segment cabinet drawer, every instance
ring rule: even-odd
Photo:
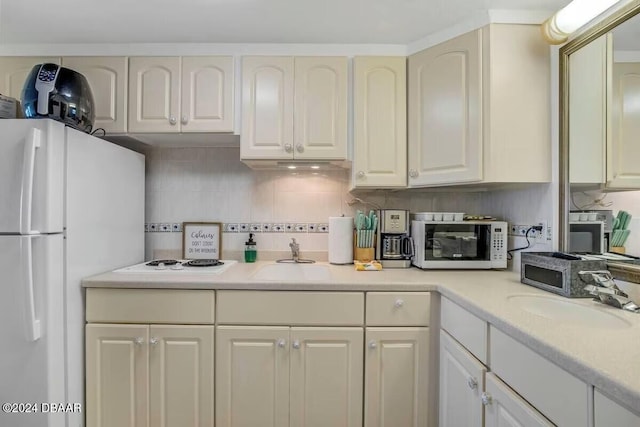
[[[87,290],[86,318],[87,322],[121,323],[165,323],[188,324],[213,324],[215,317],[215,292],[210,290],[130,289],[112,289],[92,288]]]
[[[444,329],[484,364],[487,365],[487,347],[488,323],[479,318],[446,298],[443,296],[441,306],[441,327]]]
[[[430,294],[427,292],[401,292],[397,293],[383,292],[368,292],[366,298],[366,324],[369,326],[428,326],[430,313]]]
[[[364,325],[364,293],[264,291],[218,291],[217,318],[218,324],[288,325],[335,325],[339,326]]]
[[[588,385],[491,325],[490,330],[490,343],[491,369],[503,380],[519,394],[555,424],[562,426],[588,426]]]

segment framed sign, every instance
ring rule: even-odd
[[[221,248],[222,224],[218,222],[183,222],[183,259],[221,259]]]

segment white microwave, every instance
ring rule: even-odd
[[[507,269],[507,223],[500,221],[435,221],[413,220],[411,226],[411,234],[415,244],[415,254],[412,260],[412,264],[422,269]]]

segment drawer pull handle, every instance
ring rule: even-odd
[[[150,342],[151,345],[154,346],[159,342],[159,339],[156,337],[152,337],[149,342]]]
[[[483,392],[481,396],[481,400],[483,405],[486,406],[491,405],[493,402],[492,396],[488,393],[487,392]]]
[[[176,125],[177,121],[175,117],[174,118],[173,116],[169,118],[169,122],[171,126]]]
[[[395,303],[394,304],[396,308],[399,308],[403,307],[404,303],[404,300],[400,299],[396,299]]]
[[[285,347],[286,343],[287,342],[283,339],[279,339],[277,342],[278,347],[283,348]]]
[[[370,340],[368,345],[370,349],[375,349],[377,348],[377,344],[376,341],[372,340]]]
[[[144,339],[141,337],[137,337],[136,339],[135,337],[134,343],[139,346],[140,344],[141,346],[144,342]]]
[[[471,390],[475,390],[477,388],[478,384],[477,380],[475,378],[471,377],[469,377],[467,381],[467,383],[469,387]]]
[[[299,341],[297,340],[295,340],[292,345],[294,349],[300,349],[300,345],[301,346]]]

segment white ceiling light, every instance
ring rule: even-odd
[[[542,29],[544,35],[548,42],[552,44],[560,44],[566,42],[569,35],[621,0],[573,0],[572,2],[560,10],[543,24]]]

